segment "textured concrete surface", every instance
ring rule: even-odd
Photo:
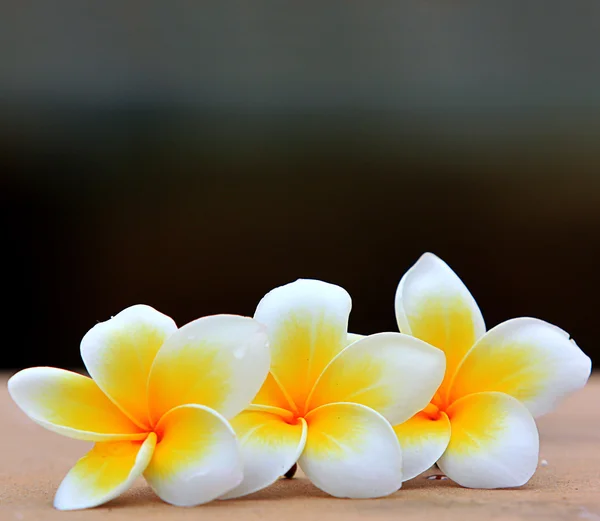
[[[62,478],[79,457],[85,453],[90,444],[65,438],[46,431],[26,418],[11,401],[6,390],[6,374],[0,377],[0,408],[2,420],[0,434],[0,520],[83,520],[108,519],[116,521],[128,519],[153,520],[203,519],[276,521],[358,519],[439,521],[443,519],[466,521],[488,519],[502,520],[529,519],[552,520],[559,519],[600,521],[600,377],[594,377],[585,389],[562,403],[558,410],[540,419],[541,447],[540,461],[545,460],[529,484],[519,489],[487,491],[464,489],[447,480],[427,480],[424,475],[406,483],[402,490],[387,498],[375,500],[342,500],[329,497],[314,487],[302,475],[291,481],[281,480],[272,487],[242,499],[231,501],[217,501],[201,507],[188,509],[178,508],[162,503],[142,480],[121,497],[103,506],[91,510],[66,513],[53,510],[52,497]]]

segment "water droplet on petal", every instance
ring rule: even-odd
[[[246,348],[244,347],[240,347],[233,352],[234,357],[237,359],[243,359],[246,354]]]
[[[448,480],[448,477],[442,474],[433,474],[435,475],[431,475],[426,478],[428,480]]]

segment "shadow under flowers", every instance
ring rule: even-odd
[[[292,479],[280,479],[270,486],[254,493],[231,501],[258,500],[273,500],[297,498],[331,498],[331,496],[317,488],[309,479],[303,476],[297,476]]]
[[[332,498],[330,496],[316,487],[306,477],[297,477],[293,479],[280,479],[272,485],[262,490],[240,498],[229,500],[218,500],[202,505],[203,508],[222,508],[228,506],[241,506],[244,502],[262,500],[274,501],[279,500],[319,498]],[[147,484],[140,484],[117,498],[105,504],[95,508],[94,510],[106,510],[126,508],[134,509],[139,508],[152,508],[171,507],[171,505],[163,502],[152,490]]]
[[[301,474],[292,479],[280,479],[270,486],[264,489],[240,498],[229,500],[218,500],[202,505],[202,508],[242,508],[258,501],[266,501],[274,503],[281,501],[300,501],[328,499],[335,499],[312,484],[310,480]],[[473,493],[470,489],[466,489],[448,479],[427,479],[436,472],[429,472],[404,483],[400,492],[382,499],[394,499],[404,501],[420,498],[424,494],[428,494],[435,489],[438,497],[448,499],[448,495],[469,496]],[[124,508],[139,509],[137,508],[151,509],[170,508],[171,506],[161,501],[154,493],[149,486],[140,484],[113,501],[96,508],[100,510],[107,510]],[[522,491],[533,488],[530,484],[516,489],[505,489],[513,494],[517,491]],[[493,491],[478,491],[478,496],[489,496]],[[495,496],[502,492],[495,490]]]

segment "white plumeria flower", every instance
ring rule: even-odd
[[[402,278],[396,294],[396,314],[400,330],[440,348],[446,355],[446,373],[443,381],[430,404],[408,421],[394,427],[403,448],[405,480],[413,478],[435,463],[452,479],[462,486],[476,488],[520,487],[531,478],[537,468],[539,441],[534,418],[551,410],[560,398],[583,387],[590,375],[591,362],[564,330],[538,319],[520,318],[509,320],[486,332],[483,318],[475,301],[464,284],[448,265],[432,254],[426,252]]]
[[[385,496],[399,489],[403,480],[401,447],[389,422],[402,423],[427,405],[444,377],[445,359],[441,351],[415,338],[398,333],[382,333],[365,338],[348,346],[347,327],[351,306],[350,295],[341,287],[315,280],[300,280],[273,290],[259,302],[254,318],[268,327],[272,360],[270,373],[252,406],[231,421],[238,435],[244,459],[244,481],[224,498],[238,497],[266,487],[287,471],[298,461],[305,474],[321,489],[337,497],[367,498]]]
[[[9,392],[16,403],[31,419],[46,428],[69,437],[96,442],[92,450],[75,465],[61,483],[54,500],[55,507],[62,510],[82,509],[99,505],[119,496],[142,474],[160,498],[175,505],[186,506],[196,505],[215,499],[238,485],[242,479],[242,461],[234,432],[227,420],[248,406],[267,376],[270,360],[266,329],[251,318],[227,315],[210,316],[196,320],[178,329],[173,320],[148,306],[138,305],[126,309],[108,321],[95,325],[81,341],[81,355],[91,378],[60,369],[44,367],[26,369],[13,376],[8,383]]]

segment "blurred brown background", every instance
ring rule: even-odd
[[[303,276],[342,284],[353,296],[352,331],[366,333],[396,329],[392,299],[400,277],[424,250],[436,252],[458,272],[477,299],[489,327],[514,316],[536,316],[561,326],[599,363],[600,355],[597,338],[600,243],[600,30],[600,2],[518,1],[301,2],[78,1],[4,1],[0,3],[0,201],[3,264],[4,338],[0,367],[13,368],[44,364],[68,367],[80,365],[78,343],[87,329],[133,303],[147,303],[174,317],[179,325],[202,315],[225,312],[251,315],[259,299],[271,288]]]

